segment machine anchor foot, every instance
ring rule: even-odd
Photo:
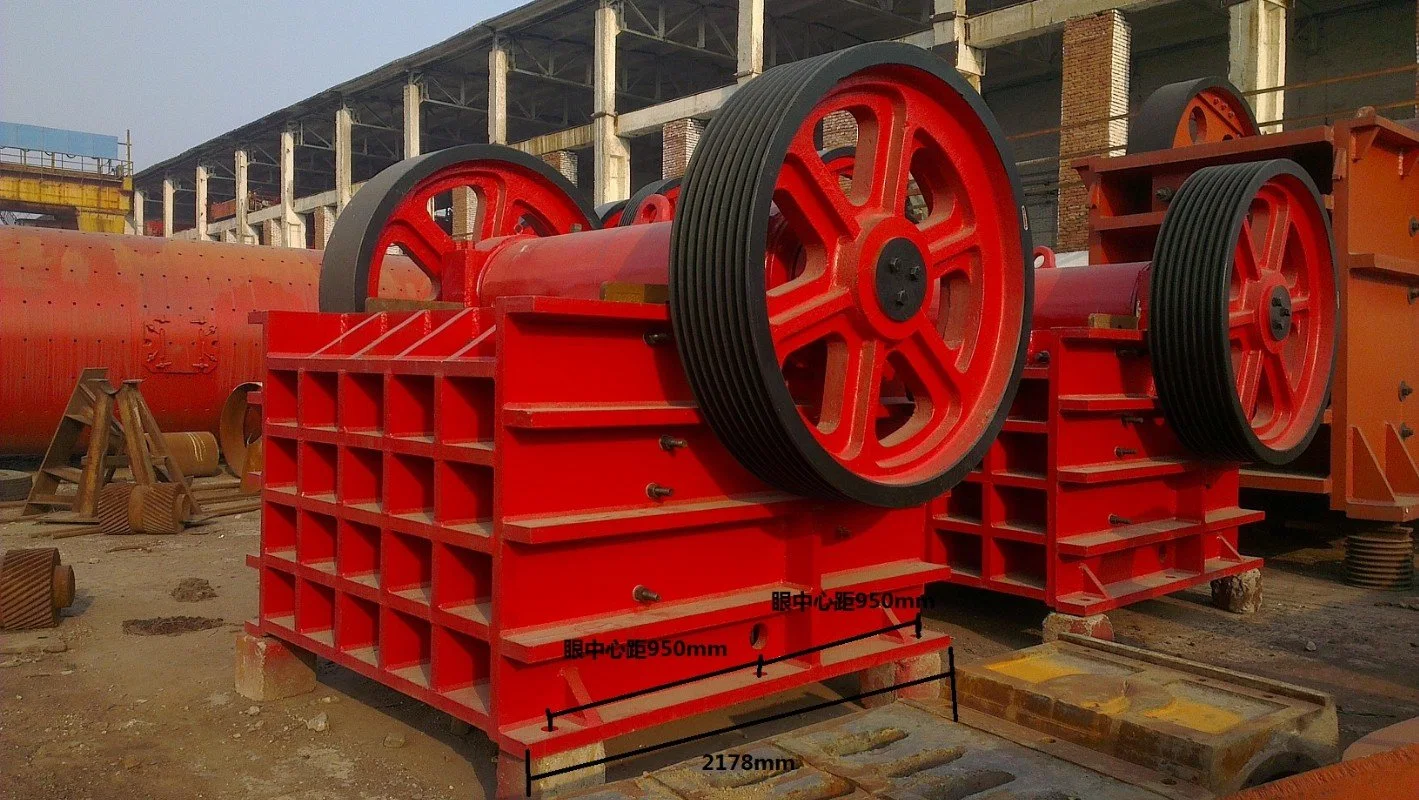
[[[1114,633],[1111,622],[1105,614],[1078,616],[1051,611],[1045,618],[1042,625],[1043,637],[1044,642],[1056,641],[1063,632],[1109,641],[1113,641]]]
[[[1260,569],[1251,569],[1233,576],[1229,576],[1211,581],[1212,602],[1214,606],[1235,614],[1251,614],[1259,610],[1262,602],[1262,581]]]
[[[544,756],[533,756],[529,762],[524,755],[500,751],[497,758],[496,779],[496,797],[500,800],[524,800],[528,798],[552,798],[559,792],[596,787],[605,783],[605,764],[599,764],[541,778],[535,776],[605,758],[605,744],[599,742],[578,748]]]
[[[860,674],[860,692],[868,692],[942,673],[946,659],[940,651],[882,664],[863,670]],[[862,706],[869,709],[888,705],[899,699],[933,700],[941,697],[944,679],[937,679],[864,698],[860,701]]]
[[[243,632],[236,637],[235,689],[242,696],[253,701],[264,702],[284,699],[313,691],[316,685],[316,654],[269,636],[257,636]]]

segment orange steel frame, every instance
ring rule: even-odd
[[[1330,507],[1356,519],[1402,523],[1419,517],[1419,469],[1414,432],[1419,429],[1419,350],[1419,216],[1419,131],[1369,113],[1334,125],[1113,158],[1094,157],[1075,164],[1090,189],[1090,263],[1116,263],[1149,260],[1168,197],[1192,172],[1210,165],[1289,157],[1311,174],[1331,211],[1339,267],[1340,337],[1330,410],[1314,443],[1300,459],[1284,469],[1251,467],[1241,470],[1243,488],[1328,495]]]

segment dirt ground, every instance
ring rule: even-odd
[[[258,546],[258,518],[252,513],[202,526],[200,535],[109,537],[90,535],[54,541],[32,537],[54,526],[12,520],[14,511],[0,511],[0,548],[56,545],[77,574],[78,598],[56,630],[0,634],[0,798],[246,798],[303,800],[491,797],[495,750],[479,732],[459,729],[447,716],[328,663],[322,663],[317,692],[285,701],[253,704],[233,692],[233,638],[256,608],[256,581],[244,558]],[[1366,592],[1339,583],[1339,540],[1290,530],[1248,534],[1246,551],[1267,557],[1264,610],[1246,618],[1213,609],[1199,589],[1110,614],[1119,641],[1329,691],[1338,699],[1343,743],[1419,713],[1419,611],[1394,604],[1419,601],[1419,595]],[[999,595],[942,587],[934,590],[930,626],[953,633],[962,663],[1038,643],[1042,605]],[[612,765],[609,778],[624,777],[779,731],[763,727]],[[854,685],[836,682],[694,721],[687,732],[816,702]],[[655,739],[645,735],[617,742],[609,751],[625,751]],[[801,725],[847,712],[840,707],[798,719]],[[167,617],[192,617],[193,621],[150,623]]]

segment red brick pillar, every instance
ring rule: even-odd
[[[855,119],[849,111],[837,111],[824,117],[822,123],[822,149],[826,151],[846,146],[855,146],[857,141],[857,125]]]
[[[705,123],[700,120],[692,118],[682,118],[666,123],[662,128],[662,178],[672,178],[682,176],[686,170],[694,150],[705,128]]]
[[[318,206],[313,210],[312,217],[313,230],[312,247],[318,250],[323,250],[330,235],[335,222],[336,214],[333,206]]]
[[[551,166],[573,184],[577,184],[577,176],[578,162],[576,154],[570,151],[560,150],[547,153],[540,156],[543,161]]]
[[[1076,158],[1107,153],[1122,153],[1127,141],[1127,119],[1130,70],[1131,29],[1119,11],[1111,10],[1099,14],[1069,20],[1064,27],[1062,79],[1057,251],[1085,250],[1088,243],[1088,192],[1071,164]]]

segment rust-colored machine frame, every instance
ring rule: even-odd
[[[1419,177],[1419,132],[1370,112],[1333,125],[1111,158],[1097,156],[1075,164],[1090,189],[1090,263],[1137,262],[1151,257],[1156,234],[1169,200],[1188,176],[1206,166],[1287,157],[1301,164],[1315,181],[1330,209],[1339,264],[1340,335],[1330,410],[1320,434],[1301,458],[1284,468],[1250,466],[1242,471],[1243,488],[1325,495],[1331,508],[1357,519],[1400,523],[1419,518],[1419,465],[1412,436],[1419,427],[1419,398],[1411,397],[1419,379],[1419,248]]]

